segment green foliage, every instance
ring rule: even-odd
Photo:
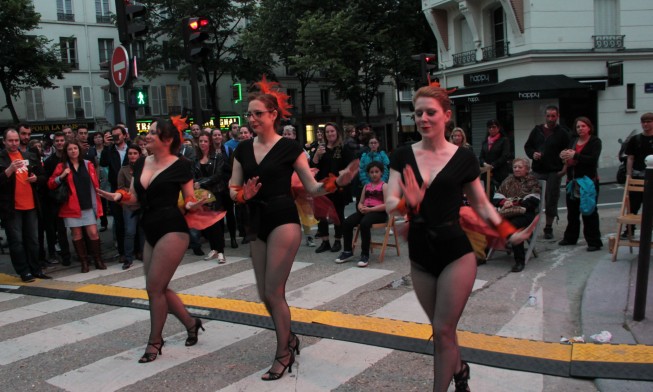
[[[58,47],[45,37],[35,34],[41,17],[35,10],[31,0],[4,0],[0,10],[0,60],[0,82],[6,98],[6,107],[11,111],[14,122],[18,122],[12,99],[17,99],[24,90],[32,87],[55,88],[52,78],[63,79],[63,74],[68,70],[68,66],[60,61]]]

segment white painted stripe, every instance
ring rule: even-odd
[[[273,392],[299,391],[304,392],[323,392],[333,390],[373,365],[391,353],[389,349],[333,340],[321,340],[321,341],[301,351],[301,355],[297,357],[292,374],[288,373],[279,380],[272,382],[265,382],[259,379],[269,368],[263,369],[220,390],[220,392],[242,392],[247,391],[258,392],[262,391]]]
[[[215,297],[223,297],[238,290],[251,286],[256,284],[253,268],[224,278],[201,285],[182,291],[182,293],[196,295]],[[294,262],[292,267],[291,272],[297,271],[312,265],[312,263]]]
[[[122,308],[84,319],[50,328],[16,338],[0,342],[0,365],[4,365],[61,347],[65,345],[74,343],[128,326],[132,324],[149,318],[149,311],[129,308]]]
[[[0,312],[0,327],[10,324],[53,313],[78,306],[86,304],[85,302],[72,301],[68,300],[55,299],[41,302],[10,310]]]
[[[0,302],[8,301],[22,297],[24,295],[10,293],[0,292]]]
[[[287,293],[287,301],[290,306],[305,308],[315,308],[325,304],[359,287],[392,273],[393,271],[370,268],[350,268],[348,269]]]
[[[46,381],[50,384],[71,392],[104,391],[115,391],[157,374],[166,370],[211,353],[259,333],[261,329],[245,326],[215,321],[204,323],[208,333],[201,333],[199,344],[192,347],[184,347],[184,341],[187,336],[185,332],[167,338],[161,354],[154,362],[143,365],[137,364],[138,360],[145,350],[143,346],[105,358],[81,368],[54,377]],[[221,372],[217,366],[216,371]]]
[[[136,261],[129,270],[122,270],[122,264],[108,263],[106,270],[101,270],[93,269],[87,273],[79,273],[62,277],[56,280],[71,282],[82,282],[106,276],[132,271],[137,268],[142,268],[142,263]]]
[[[221,267],[228,264],[219,264],[214,260],[202,261],[204,260],[180,265],[177,269],[172,279],[173,280],[180,279],[192,275],[207,271],[211,269]],[[143,276],[138,277],[114,283],[113,285],[122,287],[140,289],[145,289],[145,281]],[[227,259],[231,264],[245,260],[245,258],[237,258],[235,259]]]

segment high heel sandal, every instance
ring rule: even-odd
[[[288,354],[277,357],[275,357],[275,361],[280,363],[283,367],[280,373],[275,373],[270,370],[264,374],[261,378],[264,381],[272,381],[280,379],[284,374],[287,368],[288,369],[288,373],[292,373],[292,365],[294,364],[295,358],[293,351],[290,351]],[[287,357],[291,357],[286,365],[280,360]],[[264,377],[267,375],[267,378]]]
[[[201,319],[197,318],[195,318],[195,325],[192,327],[187,329],[188,336],[185,342],[185,346],[194,346],[198,341],[198,333],[200,329],[204,331],[205,331],[205,328],[203,327]]]
[[[300,342],[299,338],[295,334],[291,332],[290,334],[291,339],[289,341],[288,346],[290,351],[293,352],[293,350],[298,357],[300,353],[299,346],[300,348]],[[294,346],[291,344],[293,341],[297,343]]]
[[[161,342],[157,343],[148,342],[146,347],[151,346],[157,350],[157,352],[150,353],[146,352],[143,355],[139,360],[138,362],[141,363],[148,363],[154,361],[157,357],[157,355],[162,355],[162,348],[165,342],[165,341],[161,340]]]
[[[468,381],[470,378],[470,368],[467,362],[461,360],[461,369],[458,373],[454,374],[455,392],[469,392],[471,391],[468,385]]]

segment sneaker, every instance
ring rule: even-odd
[[[340,264],[350,260],[353,256],[353,253],[350,251],[343,251],[335,261],[335,263]]]
[[[201,248],[194,248],[193,251],[194,255],[198,256],[202,256],[206,254],[202,251],[202,249]]]
[[[22,282],[28,283],[33,282],[36,280],[34,276],[30,273],[26,273],[28,274],[21,275],[21,278]]]
[[[306,239],[306,246],[311,247],[316,247],[316,245],[312,236],[307,236]]]
[[[217,257],[218,253],[216,250],[211,250],[205,258],[204,256],[204,260],[209,260],[213,259]]]
[[[328,240],[324,241],[324,239],[321,244],[315,251],[316,253],[320,253],[331,250],[330,242]]]
[[[223,253],[219,253],[218,252],[217,257],[218,264],[222,264],[226,263],[226,259]]]
[[[361,256],[357,264],[357,266],[363,268],[363,267],[367,267],[369,263],[369,256],[365,255],[361,255]]]
[[[342,248],[341,241],[339,240],[335,240],[333,245],[331,248],[331,252],[339,252]]]

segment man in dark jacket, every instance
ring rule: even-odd
[[[536,126],[531,132],[524,146],[525,151],[528,157],[533,160],[532,165],[533,172],[538,179],[546,181],[545,205],[546,209],[546,224],[544,230],[544,239],[553,239],[552,226],[554,219],[558,216],[557,208],[560,192],[561,178],[564,174],[562,161],[559,156],[561,151],[567,148],[570,142],[569,132],[558,124],[559,112],[557,106],[546,106],[546,123]]]
[[[12,265],[23,282],[33,282],[35,278],[52,279],[43,273],[38,258],[38,218],[39,200],[36,193],[36,182],[44,186],[46,181],[39,159],[32,152],[20,152],[19,147],[20,141],[18,133],[15,128],[8,128],[4,133],[5,150],[0,151],[0,217],[5,224]]]
[[[118,124],[111,129],[111,134],[105,134],[105,144],[113,143],[112,145],[103,149],[100,158],[100,166],[108,167],[108,179],[110,184],[111,192],[115,192],[118,188],[117,183],[117,177],[121,167],[128,165],[127,152],[128,147],[126,142],[127,130]],[[124,263],[124,242],[125,228],[122,208],[119,203],[113,202],[109,202],[109,207],[113,218],[118,249],[120,257],[120,262]]]

